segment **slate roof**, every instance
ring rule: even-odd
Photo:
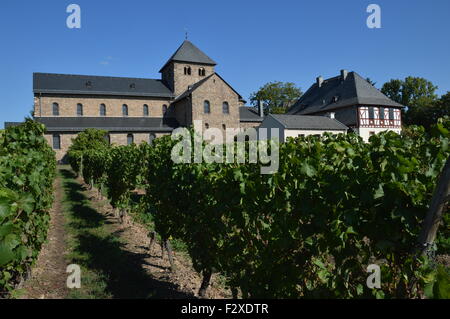
[[[324,80],[321,87],[316,83],[310,87],[306,93],[291,107],[287,114],[314,114],[355,105],[371,105],[392,107],[403,108],[404,106],[390,99],[373,86],[365,79],[355,72],[349,72],[345,80],[340,76]]]
[[[254,107],[249,107],[245,106],[239,108],[240,120],[242,122],[262,122],[264,118],[259,116],[258,108]]]
[[[312,116],[298,115],[276,114],[270,114],[269,117],[273,117],[276,121],[280,123],[287,129],[294,129],[317,130],[346,130],[349,128],[343,124],[335,119],[330,118],[325,116]]]
[[[168,98],[174,97],[173,94],[167,86],[165,86],[161,80],[136,78],[115,77],[80,75],[41,73],[33,73],[33,89],[34,93],[69,94],[110,95],[129,96],[161,97]]]
[[[186,39],[182,44],[171,57],[164,65],[161,69],[160,72],[163,70],[166,65],[172,61],[183,62],[203,64],[210,65],[216,65],[217,63],[209,57],[191,42]]]
[[[178,122],[172,118],[141,117],[137,118],[131,117],[43,117],[34,119],[39,122],[47,126],[47,132],[81,132],[88,128],[92,128],[101,129],[112,132],[170,132],[175,128],[179,126]]]

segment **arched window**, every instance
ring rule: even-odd
[[[143,115],[145,116],[149,116],[149,109],[148,105],[144,104],[143,109]]]
[[[207,123],[205,123],[205,128],[208,129],[209,129],[209,124]]]
[[[210,102],[206,100],[204,102],[204,112],[205,114],[209,114],[211,112],[210,107]]]
[[[59,107],[58,103],[53,103],[52,112],[53,112],[53,116],[59,116]]]
[[[106,105],[104,104],[100,104],[100,116],[106,116]]]
[[[78,105],[77,103],[77,116],[83,116],[83,105],[79,103]]]
[[[150,133],[149,136],[149,144],[152,145],[154,140],[156,139],[156,135],[154,133]]]
[[[229,106],[228,102],[223,102],[223,114],[229,114]]]
[[[204,68],[199,68],[199,76],[205,76],[206,74],[206,72]]]
[[[133,134],[128,134],[127,137],[127,144],[130,145],[134,143],[134,138]]]
[[[128,107],[125,103],[122,107],[122,112],[123,116],[128,116]]]
[[[61,139],[60,135],[56,134],[54,134],[53,137],[53,149],[58,150],[62,149],[61,148]]]
[[[166,114],[168,109],[167,105],[163,105],[162,110],[163,116]]]
[[[225,132],[226,129],[226,125],[224,124],[223,123],[222,127]]]
[[[185,67],[184,68],[184,74],[187,75],[191,75],[191,67],[187,66]]]

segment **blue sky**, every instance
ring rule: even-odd
[[[340,69],[354,71],[377,82],[377,88],[392,78],[403,78],[409,75],[425,77],[439,87],[438,93],[443,94],[450,90],[450,35],[450,0],[347,0],[343,1],[327,0],[280,0],[276,1],[250,0],[205,1],[201,0],[180,1],[132,0],[123,1],[87,0],[41,0],[37,1],[9,0],[0,2],[0,129],[5,121],[20,121],[31,112],[33,102],[32,85],[32,72],[41,72],[155,78],[160,78],[159,69],[184,40],[186,28],[189,33],[189,39],[218,63],[217,70],[230,84],[246,98],[268,81],[292,81],[305,91],[319,75],[330,77],[337,75]],[[82,29],[68,29],[66,25],[66,7],[73,2],[81,6]],[[381,5],[382,29],[368,29],[366,7],[372,3]]]

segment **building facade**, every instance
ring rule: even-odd
[[[46,125],[47,131],[45,137],[56,152],[58,161],[64,160],[72,139],[87,128],[103,129],[109,132],[108,138],[112,144],[123,145],[132,143],[149,142],[162,135],[169,134],[177,127],[190,127],[200,120],[204,129],[212,127],[225,131],[229,128],[240,129],[259,126],[263,119],[260,112],[245,106],[245,101],[239,93],[216,72],[216,62],[209,57],[189,41],[185,41],[160,69],[161,79],[150,79],[38,73],[33,74],[34,108],[34,119]]]

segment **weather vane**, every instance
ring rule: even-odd
[[[185,40],[188,40],[188,32],[187,28],[183,29],[185,30]]]

